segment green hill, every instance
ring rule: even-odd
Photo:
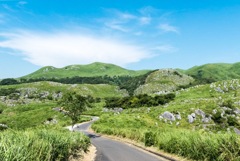
[[[235,79],[239,79],[240,77],[240,61],[239,63],[231,64],[221,63],[211,64],[207,64],[199,66],[195,66],[185,71],[184,72],[184,73],[189,75],[201,82],[204,83],[208,83],[217,81]]]
[[[148,75],[148,76],[144,84],[140,86],[135,90],[135,94],[163,94],[167,93],[172,92],[178,89],[179,87],[188,85],[194,81],[195,80],[191,77],[181,73],[176,70],[172,69],[162,69],[155,71]]]
[[[28,75],[22,77],[20,78],[28,79],[47,78],[62,78],[79,76],[80,77],[85,77],[104,76],[106,75],[111,76],[123,76],[127,75],[131,76],[135,76],[147,73],[150,70],[143,70],[137,71],[125,69],[116,65],[97,62],[94,63],[86,65],[72,65],[61,68],[56,68],[51,66],[47,66],[40,69]]]

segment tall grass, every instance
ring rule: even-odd
[[[30,129],[23,131],[12,131],[8,130],[0,133],[0,161],[44,161],[63,160],[67,160],[70,155],[77,154],[78,151],[86,151],[90,143],[89,139],[84,135],[80,133],[71,133],[68,131],[63,130],[43,129]]]
[[[115,128],[110,122],[103,124],[101,123],[103,120],[99,123],[95,123],[92,127],[96,132],[103,133],[110,135],[115,135],[128,138],[139,142],[143,142],[147,145],[152,145],[158,148],[167,152],[172,153],[191,159],[195,160],[216,161],[240,161],[240,137],[234,134],[230,134],[228,133],[224,134],[206,133],[199,131],[193,131],[181,129],[164,128],[160,129],[161,128],[155,129],[147,127],[137,128],[127,127],[119,128],[121,127]]]

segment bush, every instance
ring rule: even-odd
[[[231,109],[234,109],[235,107],[234,102],[233,101],[229,99],[230,100],[226,100],[222,103],[222,107],[227,107]]]
[[[216,114],[213,114],[212,119],[215,123],[220,124],[225,122],[225,120],[226,119],[222,118],[221,113],[220,111],[217,111]]]
[[[227,118],[227,122],[229,126],[235,126],[239,127],[239,125],[238,120],[234,117],[230,116],[228,117]]]
[[[145,133],[145,138],[144,136],[145,139],[144,140],[145,146],[151,146],[155,145],[155,138],[156,140],[155,135],[153,132],[149,131]]]
[[[171,101],[175,98],[175,94],[171,93],[170,94],[162,95],[158,95],[154,97],[150,96],[146,94],[138,95],[134,96],[130,96],[121,98],[111,97],[113,98],[106,98],[105,101],[106,105],[105,106],[106,108],[110,108],[121,107],[126,109],[127,108],[132,108],[148,106],[155,106],[162,105]]]

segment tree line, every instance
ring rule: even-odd
[[[170,101],[174,100],[175,96],[175,94],[173,93],[168,93],[170,94],[162,95],[150,96],[146,94],[137,95],[135,96],[131,96],[119,98],[117,97],[105,98],[105,107],[107,108],[111,108],[120,107],[124,109],[129,108],[133,108],[149,106],[154,106],[163,105],[170,102]]]

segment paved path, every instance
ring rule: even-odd
[[[144,151],[138,149],[133,146],[123,143],[102,137],[93,133],[90,133],[87,131],[93,122],[93,121],[90,122],[82,124],[77,127],[74,128],[75,131],[81,131],[88,135],[91,139],[92,144],[97,148],[97,155],[95,161],[161,161],[158,157],[154,155]],[[92,118],[96,120],[98,118]]]

